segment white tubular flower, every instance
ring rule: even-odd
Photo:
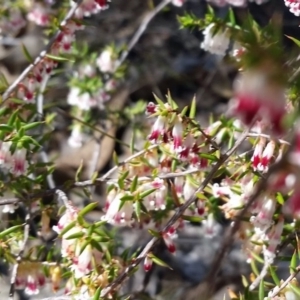
[[[76,234],[80,232],[82,232],[82,228],[78,226],[75,226],[69,230],[62,236],[61,253],[62,257],[71,258],[73,257],[75,252],[77,241],[76,239],[68,239],[71,235]]]
[[[11,172],[15,175],[17,176],[24,175],[27,171],[28,164],[26,160],[26,156],[27,150],[25,149],[17,149],[13,155],[12,160],[12,167]]]
[[[72,148],[81,148],[83,144],[83,135],[81,131],[81,126],[74,126],[74,128],[72,129],[70,137],[68,139],[68,145]]]
[[[258,165],[258,170],[263,172],[267,172],[268,171],[268,167],[273,156],[275,149],[276,145],[275,141],[270,141],[267,145],[262,154],[262,157],[260,162]]]
[[[62,230],[66,227],[72,222],[76,220],[78,216],[78,209],[70,205],[66,210],[64,214],[63,214],[58,222],[57,226],[53,226],[52,229],[59,234],[60,234]]]
[[[8,213],[13,214],[15,211],[17,206],[14,204],[6,204],[8,205],[4,205],[2,211],[4,213]]]
[[[113,54],[112,51],[108,49],[102,52],[98,58],[97,57],[96,63],[100,71],[104,73],[111,73],[114,71],[116,63],[116,60],[112,58]]]
[[[184,185],[183,190],[183,197],[185,201],[188,201],[194,194],[197,189],[197,188],[192,182],[189,178],[187,178]]]
[[[212,192],[214,197],[217,198],[227,195],[230,195],[231,194],[231,190],[229,186],[222,186],[221,184],[221,187],[218,183],[214,183],[212,187]]]
[[[227,31],[220,32],[222,31],[219,31],[214,34],[215,26],[216,25],[212,23],[208,27],[207,26],[203,32],[204,38],[203,42],[201,44],[201,48],[213,54],[220,55],[218,56],[224,57],[228,48],[229,48],[230,40],[226,32]]]
[[[122,203],[121,198],[126,195],[124,194],[126,193],[120,192],[113,200],[110,204],[105,215],[101,218],[106,221],[112,225],[119,226],[129,226],[133,223],[132,222],[133,205],[131,201],[124,201],[124,203]]]
[[[175,151],[176,152],[180,151],[182,149],[183,141],[183,130],[182,119],[181,121],[178,117],[175,122],[174,126],[172,130],[173,142],[173,148]]]
[[[185,182],[185,178],[182,176],[177,176],[179,177],[175,177],[174,181],[174,185],[175,191],[177,195],[177,197],[181,197],[183,194],[183,187]]]
[[[175,6],[180,7],[184,4],[185,0],[172,0],[172,4]]]
[[[152,127],[150,135],[149,134],[148,138],[151,142],[156,143],[159,138],[159,137],[163,136],[164,132],[165,132],[166,122],[166,117],[160,116],[159,115]]]
[[[254,227],[263,234],[264,234],[267,229],[271,226],[273,221],[272,220],[276,207],[276,201],[271,197],[265,197],[262,204],[261,208],[259,212],[256,217],[252,216],[249,221],[254,225]]]
[[[207,219],[202,221],[202,224],[204,229],[204,233],[205,237],[210,238],[212,238],[219,234],[221,228],[219,224],[216,221],[213,214],[211,213],[210,213],[207,218]]]
[[[10,148],[12,144],[11,142],[2,142],[0,148],[0,166],[1,166],[7,169],[10,169],[12,165],[12,155],[10,149]]]
[[[264,250],[263,251],[265,260],[269,262],[269,263],[273,263],[274,259],[276,256],[275,254],[277,246],[279,245],[281,239],[281,235],[283,230],[284,224],[284,220],[282,217],[279,221],[272,229],[267,235],[268,243],[269,244],[268,247],[264,246]]]
[[[74,271],[74,274],[75,278],[81,278],[91,272],[92,268],[92,249],[91,245],[87,245],[80,255],[81,245],[77,243],[75,256],[73,259],[72,271]]]
[[[247,2],[247,0],[227,0],[227,3],[231,5],[240,7],[245,6],[246,6]]]

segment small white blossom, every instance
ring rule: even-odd
[[[226,31],[222,31],[214,32],[215,28],[215,24],[211,23],[208,27],[207,26],[203,32],[204,38],[203,42],[201,44],[201,48],[213,54],[214,54],[218,55],[222,57],[225,56],[227,49],[229,48],[230,40]]]

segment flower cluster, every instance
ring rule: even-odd
[[[109,48],[100,53],[95,62],[80,65],[78,72],[75,72],[73,79],[76,83],[71,83],[71,87],[67,99],[67,103],[75,108],[77,114],[80,111],[87,114],[93,108],[104,109],[105,103],[111,99],[111,95],[116,88],[118,83],[112,74],[116,71],[117,65],[117,61],[112,48]],[[84,141],[84,135],[82,125],[75,123],[73,127],[71,134],[68,141],[69,146],[73,148],[78,148],[82,146]],[[92,82],[93,87],[88,90],[82,85],[82,81],[86,82],[85,86],[89,86],[89,82]],[[103,76],[103,80],[99,78],[102,78],[97,74],[96,65]],[[96,83],[95,78],[99,79]]]
[[[82,3],[78,9],[76,10],[75,15],[76,18],[81,19],[84,17],[89,17],[94,14],[96,14],[103,10],[108,8],[107,0],[83,0]],[[71,6],[74,5],[76,5],[76,2],[72,0],[70,0]]]
[[[201,153],[206,152],[208,148],[205,138],[202,134],[196,134],[186,133],[186,129],[190,121],[179,114],[174,118],[172,122],[169,122],[168,115],[174,115],[174,111],[168,103],[164,107],[150,103],[149,103],[145,112],[149,115],[157,115],[157,112],[161,111],[165,112],[157,117],[151,129],[148,139],[153,143],[161,142],[169,153],[174,153],[179,160],[188,164],[190,168],[198,167],[203,169],[207,168],[208,164],[207,160],[201,157]],[[169,172],[166,169],[165,172]]]
[[[44,56],[33,69],[24,81],[20,83],[17,90],[16,97],[23,100],[28,103],[35,103],[35,94],[39,89],[44,78],[50,76],[53,70],[57,65],[57,61],[51,58]],[[75,39],[75,32],[84,28],[85,27],[77,21],[70,20],[61,26],[61,32],[57,37],[48,54],[55,56],[59,56],[62,54],[71,52],[72,44]],[[92,14],[97,13],[102,10],[107,8],[106,1],[86,0],[75,10],[75,17],[79,19]],[[49,20],[48,12],[44,10],[44,7],[40,4],[36,4],[31,12],[28,16],[29,19],[33,19],[37,22],[45,26]],[[78,5],[72,1],[71,1],[71,4]]]
[[[20,263],[15,281],[15,285],[16,289],[25,289],[25,293],[28,295],[36,295],[38,294],[40,289],[44,287],[46,283],[46,278],[42,271],[42,265],[39,263],[23,262],[21,263]]]
[[[248,0],[207,0],[207,2],[214,4],[212,5],[221,6],[230,5],[239,7],[243,7],[247,5],[248,4]],[[254,2],[259,5],[260,5],[268,1],[269,0],[249,0],[249,2]]]
[[[201,44],[201,48],[213,54],[214,54],[218,55],[222,57],[225,56],[226,52],[229,47],[230,41],[230,39],[227,33],[221,29],[219,31],[215,32],[216,31],[215,26],[217,26],[213,23],[206,27],[203,32],[204,38],[203,42]]]
[[[35,2],[31,8],[27,15],[27,18],[28,20],[33,22],[39,26],[40,26],[44,27],[49,25],[50,23],[51,16],[52,12],[50,8],[45,5],[44,3],[36,2]]]
[[[268,71],[271,69],[261,68],[257,68],[245,71],[240,73],[238,77],[235,79],[234,88],[234,97],[231,102],[230,110],[231,114],[237,116],[247,125],[254,125],[254,121],[262,121],[269,126],[269,129],[276,134],[282,134],[284,131],[283,119],[286,114],[286,100],[285,89],[283,85],[272,80],[272,74]]]
[[[290,12],[294,14],[296,16],[300,16],[300,1],[298,0],[284,0],[285,5],[289,8]]]
[[[26,174],[28,165],[26,158],[27,151],[24,148],[20,149],[16,149],[13,154],[11,151],[12,142],[1,142],[0,145],[0,165],[2,169],[13,174],[13,175],[18,176]]]
[[[7,13],[7,16],[1,16],[0,25],[0,36],[3,35],[9,35],[13,36],[17,35],[22,28],[26,26],[26,22],[21,12],[18,8],[10,8]]]

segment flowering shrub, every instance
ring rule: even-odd
[[[176,255],[178,234],[191,224],[201,225],[205,236],[213,239],[226,229],[223,242],[205,280],[213,286],[225,255],[235,240],[239,240],[240,250],[253,270],[251,274],[241,274],[243,286],[240,291],[231,291],[230,299],[299,299],[300,291],[296,277],[300,270],[298,237],[300,210],[299,165],[300,156],[298,51],[286,51],[278,24],[271,22],[262,28],[249,14],[245,22],[237,22],[234,7],[247,7],[248,1],[207,1],[214,6],[228,6],[228,14],[223,18],[218,18],[213,7],[208,5],[205,17],[201,19],[187,13],[178,17],[181,27],[202,29],[203,37],[200,48],[234,65],[238,73],[233,82],[232,95],[224,115],[211,118],[209,125],[203,126],[197,116],[197,102],[195,97],[186,107],[180,107],[169,92],[163,100],[154,94],[152,102],[140,102],[134,107],[123,110],[130,123],[147,116],[139,132],[143,142],[141,148],[137,145],[134,132],[129,148],[132,153],[123,162],[113,153],[114,167],[99,177],[97,163],[103,137],[96,137],[96,131],[111,138],[106,120],[115,120],[117,112],[108,110],[108,104],[127,76],[130,65],[125,59],[151,20],[168,5],[184,8],[185,0],[165,0],[152,9],[128,47],[110,44],[97,52],[76,40],[78,31],[84,31],[88,18],[109,8],[107,0],[85,0],[75,2],[71,0],[58,3],[54,1],[8,1],[0,10],[0,33],[2,38],[16,38],[30,21],[43,28],[51,38],[38,57],[33,59],[24,45],[22,50],[29,61],[29,67],[12,83],[8,83],[4,75],[0,77],[1,98],[0,109],[0,184],[2,215],[0,238],[0,258],[9,268],[11,278],[9,295],[12,299],[16,290],[22,290],[29,295],[37,295],[44,286],[50,283],[54,292],[64,289],[67,299],[122,299],[122,285],[143,263],[144,271],[151,273],[155,265],[169,267],[156,253],[155,247],[160,241],[171,254]],[[83,147],[91,138],[96,140],[95,158],[87,181],[80,180],[84,167],[80,164],[74,179],[56,187],[52,174],[56,167],[46,150],[56,116],[49,110],[45,92],[52,79],[68,68],[69,91],[64,103],[70,107],[71,129],[67,143],[70,149]],[[121,254],[113,228],[126,227],[133,231],[147,229],[150,240],[143,249],[134,252],[127,249]],[[88,214],[100,207],[94,199],[94,186],[105,183],[107,190],[101,216],[96,222],[89,222]],[[279,259],[289,260],[290,277],[279,279],[277,268]],[[90,201],[82,208],[66,196],[75,189],[82,191],[79,196]],[[299,15],[299,1],[283,1],[293,14]],[[213,288],[207,290],[202,299],[209,299],[213,292]],[[225,218],[230,225],[224,229],[221,225],[220,218]],[[30,243],[32,237],[43,242],[37,245]],[[300,42],[294,37],[288,37],[299,48]],[[267,1],[253,1],[259,6]]]

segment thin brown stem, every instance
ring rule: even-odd
[[[6,90],[3,94],[2,97],[2,101],[1,105],[3,105],[9,98],[11,94],[17,87],[28,75],[33,69],[33,68],[41,62],[47,55],[50,52],[53,45],[64,28],[69,20],[72,18],[76,10],[80,4],[81,4],[82,0],[78,0],[76,4],[69,11],[63,20],[60,24],[60,28],[50,40],[45,48],[36,58],[33,63],[30,64],[21,74]]]
[[[240,137],[232,148],[223,155],[221,156],[219,160],[213,167],[193,196],[181,206],[180,206],[164,228],[163,228],[162,232],[166,231],[182,216],[185,211],[191,204],[197,200],[196,194],[202,191],[210,182],[214,177],[216,173],[219,169],[226,161],[238,148],[243,142],[246,138],[249,132],[248,128]],[[103,289],[101,293],[101,297],[106,297],[110,293],[120,286],[123,282],[130,274],[133,269],[141,263],[141,262],[146,256],[153,247],[160,239],[154,236],[147,244],[142,251],[138,256],[133,263],[128,266],[123,273],[118,276],[110,285]]]

